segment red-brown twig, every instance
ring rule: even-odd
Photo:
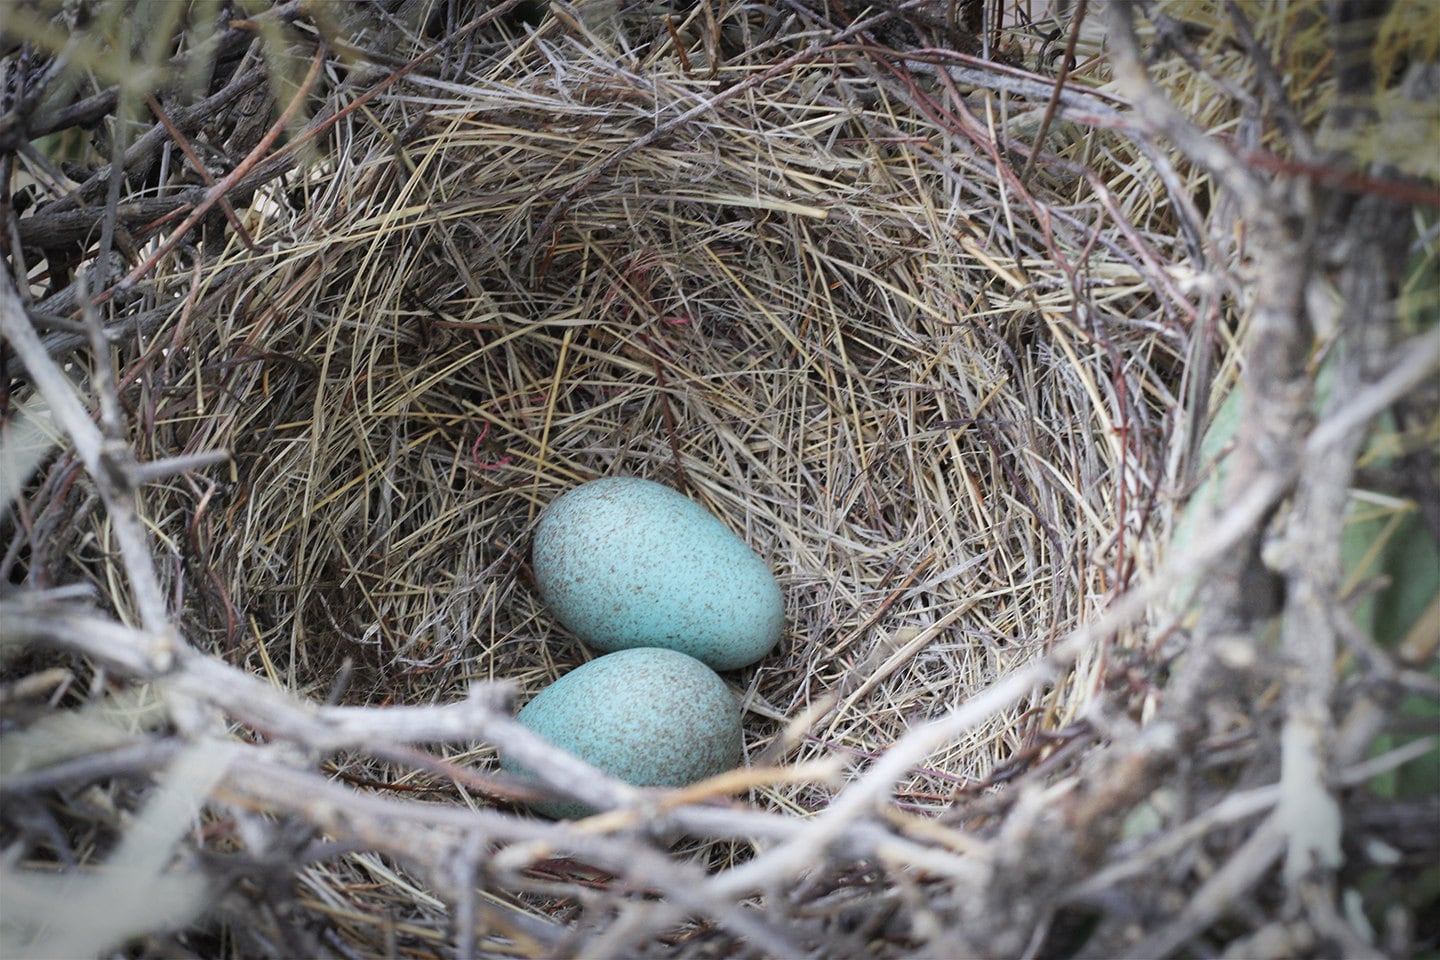
[[[153,94],[146,93],[146,101],[152,112],[169,133],[176,144],[190,162],[193,168],[209,187],[213,189],[218,185],[183,133],[173,122]],[[227,198],[222,193],[217,200],[231,226],[250,250],[255,250],[256,246]]]
[[[99,295],[93,302],[98,305],[110,299],[117,290],[130,286],[147,273],[176,247],[188,232],[256,165],[291,122],[305,100],[318,76],[324,57],[324,46],[317,47],[308,71],[287,108],[246,157],[223,179],[212,188],[192,212],[153,253],[133,269],[113,287]]]

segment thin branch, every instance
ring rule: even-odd
[[[1230,151],[1183,116],[1170,102],[1150,78],[1145,69],[1134,24],[1135,7],[1130,3],[1112,2],[1105,5],[1112,64],[1118,85],[1129,96],[1141,128],[1164,136],[1195,163],[1213,176],[1240,201],[1242,209],[1248,216],[1263,216],[1265,192],[1261,183]]]
[[[143,523],[137,511],[137,493],[133,476],[133,450],[126,444],[109,441],[93,423],[71,382],[49,357],[28,318],[8,272],[0,283],[0,330],[28,371],[52,410],[57,421],[68,434],[94,482],[112,520],[139,614],[153,645],[147,654],[160,664],[168,663],[180,642],[169,622],[168,610]],[[96,363],[106,362],[103,357],[97,357]]]
[[[282,114],[245,158],[217,184],[206,191],[204,198],[183,222],[143,261],[135,267],[111,290],[102,295],[97,304],[113,295],[114,290],[128,287],[144,276],[162,259],[172,251],[197,223],[243,179],[268,151],[276,139],[287,129],[305,101],[310,89],[318,77],[324,58],[324,50],[322,45],[316,49],[310,67],[291,100]]]

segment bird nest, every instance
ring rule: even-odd
[[[1396,825],[1434,809],[1434,745],[1401,722],[1434,699],[1434,581],[1392,573],[1433,557],[1435,470],[1434,173],[1408,153],[1377,173],[1373,131],[1425,129],[1423,5],[1347,27],[1300,3],[1282,11],[1185,4],[1036,21],[996,5],[705,2],[666,9],[500,3],[279,4],[228,20],[198,5],[80,10],[26,6],[7,29],[6,243],[5,580],[5,952],[89,954],[132,941],[144,955],[778,956],[1101,955],[1412,948],[1437,937],[1414,885],[1440,838]],[[540,604],[526,564],[534,518],[561,491],[614,474],[655,478],[701,502],[766,559],[786,594],[787,633],[774,654],[725,678],[744,708],[745,766],[682,791],[641,791],[598,774],[517,726],[512,708],[592,656]],[[1405,80],[1370,77],[1375,111],[1352,117],[1324,52],[1340,34]],[[581,799],[603,812],[577,823],[532,818],[524,803],[542,794]],[[1361,252],[1330,278],[1306,266],[1342,235]],[[539,785],[498,770],[502,746],[540,774]],[[1357,501],[1376,531],[1348,565]],[[1316,79],[1285,100],[1281,76]]]

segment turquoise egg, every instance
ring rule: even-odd
[[[706,665],[684,654],[665,649],[636,648],[602,656],[571,671],[536,696],[519,713],[516,720],[548,741],[635,786],[682,787],[738,766],[741,757],[742,733],[740,707],[722,679]],[[554,801],[535,804],[536,811],[559,819],[584,816],[590,810],[579,803]],[[527,772],[502,754],[501,767],[516,774]]]
[[[608,652],[637,647],[659,647],[686,653],[721,671],[754,663],[776,646],[785,625],[782,592],[765,563],[734,533],[701,506],[663,484],[636,478],[606,478],[585,483],[561,495],[542,513],[533,539],[532,566],[539,593],[559,621],[577,636],[599,650]]]

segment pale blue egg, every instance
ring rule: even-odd
[[[534,538],[532,566],[539,592],[558,620],[581,639],[605,652],[637,647],[661,647],[689,654],[720,671],[754,663],[776,646],[785,625],[782,592],[765,563],[733,532],[700,505],[663,484],[637,478],[606,478],[585,483],[559,496],[541,515]]]
[[[576,668],[542,691],[521,710],[516,720],[543,738],[622,780],[637,786],[682,787],[738,766],[742,745],[741,713],[736,699],[716,672],[694,658],[667,649],[635,648],[603,656]],[[549,816],[571,818],[585,815],[589,809],[577,803],[556,801],[536,804],[534,809]],[[503,756],[501,768],[524,774],[524,769]]]

